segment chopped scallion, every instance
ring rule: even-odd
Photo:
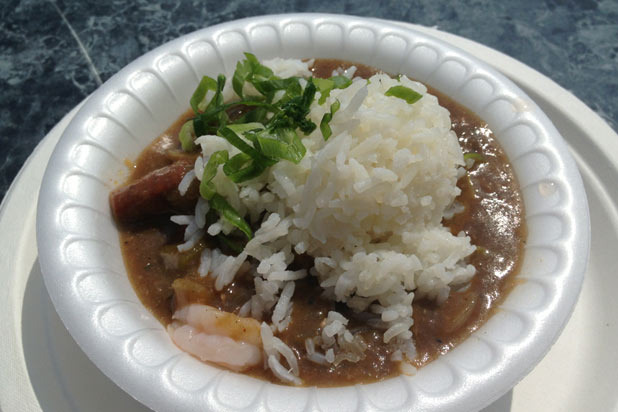
[[[423,96],[417,92],[408,87],[400,85],[398,85],[390,88],[386,91],[385,96],[391,96],[399,98],[405,100],[408,104],[412,104],[420,100]]]
[[[328,138],[332,135],[332,131],[329,123],[332,119],[333,115],[340,109],[340,103],[338,99],[330,106],[330,112],[325,113],[321,121],[320,125],[320,129],[322,133],[324,140],[328,140]]]
[[[473,160],[473,161],[484,162],[486,161],[486,159],[481,153],[473,152],[468,152],[470,153],[466,153],[463,155],[464,161]]]
[[[198,86],[194,92],[190,100],[190,104],[195,113],[197,114],[204,111],[207,106],[206,98],[208,91],[217,91],[217,81],[205,75],[200,82]]]
[[[253,232],[248,224],[240,215],[222,196],[217,193],[215,193],[209,201],[210,207],[217,211],[224,220],[236,227],[244,233],[250,240],[253,236]]]
[[[223,164],[228,161],[229,154],[226,150],[221,150],[216,152],[212,154],[204,168],[199,190],[202,197],[208,200],[210,200],[216,191],[211,181],[217,175],[218,166]]]
[[[193,122],[192,120],[188,120],[181,128],[178,137],[181,144],[182,149],[187,152],[192,152],[196,149],[196,145],[194,144],[195,134]]]
[[[289,161],[298,164],[306,154],[306,149],[299,134],[303,132],[306,136],[318,128],[309,115],[316,93],[321,92],[319,104],[323,104],[333,89],[343,89],[352,84],[352,80],[344,76],[334,76],[328,79],[302,79],[297,77],[281,78],[275,75],[271,69],[264,65],[251,53],[245,53],[245,59],[238,62],[232,80],[232,88],[240,99],[226,104],[223,99],[223,90],[227,79],[221,74],[215,79],[204,75],[189,102],[196,116],[181,127],[179,138],[183,151],[196,151],[195,137],[215,133],[241,151],[231,157],[227,149],[213,153],[205,166],[199,189],[201,196],[210,202],[211,209],[223,219],[241,230],[249,239],[252,235],[250,227],[240,214],[219,194],[213,181],[221,165],[225,176],[237,184],[258,177],[269,167],[281,160]],[[321,120],[320,128],[326,140],[332,133],[329,123],[341,104],[337,100]],[[245,96],[244,90],[247,83],[259,92],[258,96]]]

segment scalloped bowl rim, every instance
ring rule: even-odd
[[[216,25],[186,35],[161,46],[132,62],[94,92],[67,128],[52,155],[41,186],[37,215],[37,244],[44,281],[56,309],[73,338],[100,370],[131,395],[154,410],[284,410],[294,404],[300,410],[411,410],[462,411],[482,408],[509,390],[533,368],[554,343],[569,318],[580,291],[589,251],[590,229],[586,198],[579,172],[561,136],[537,105],[521,90],[500,73],[461,50],[428,35],[383,21],[351,16],[323,14],[289,14],[249,18]],[[402,376],[376,383],[337,388],[293,388],[269,383],[202,364],[171,344],[162,325],[143,307],[127,280],[118,245],[118,239],[107,205],[108,190],[127,175],[123,159],[132,158],[188,108],[188,99],[200,75],[229,72],[243,51],[249,50],[261,57],[324,57],[356,61],[394,73],[409,73],[468,106],[490,124],[514,166],[524,194],[529,235],[520,277],[525,280],[516,286],[493,317],[461,345],[411,376]]]

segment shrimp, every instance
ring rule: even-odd
[[[191,304],[177,309],[173,316],[174,321],[168,326],[168,332],[175,344],[183,350],[202,360],[214,363],[236,371],[243,371],[262,362],[262,345],[259,322],[254,319],[240,317],[234,314],[222,311],[210,306],[199,304]]]

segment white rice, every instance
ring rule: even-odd
[[[213,277],[215,277],[215,290],[221,290],[225,286],[232,282],[237,272],[248,256],[245,252],[241,252],[237,257],[221,255],[225,257],[223,261],[214,265],[212,272]]]
[[[297,360],[292,350],[278,338],[274,336],[270,327],[265,323],[261,323],[261,335],[263,347],[265,352],[268,365],[277,377],[284,381],[296,384],[302,383],[299,377],[299,369]],[[288,365],[286,369],[281,362],[282,357]]]
[[[207,248],[202,251],[202,253],[200,259],[200,264],[198,268],[198,272],[201,277],[205,277],[209,272],[211,267],[212,261],[212,251]]]
[[[186,241],[182,244],[178,245],[177,249],[180,252],[184,252],[189,250],[196,246],[202,237],[203,239],[204,234],[203,230],[198,230],[196,225],[192,221],[192,223],[188,225],[186,230],[185,237]]]
[[[188,225],[194,220],[194,216],[186,215],[175,215],[170,217],[170,220],[174,223],[178,225]]]
[[[291,320],[292,309],[291,300],[295,287],[295,283],[292,281],[288,281],[285,285],[274,308],[271,321],[277,331],[281,332],[287,328]]]
[[[178,187],[179,193],[183,196],[185,195],[189,188],[191,183],[196,177],[195,170],[191,170],[183,177]]]
[[[305,344],[308,359],[313,362],[324,365],[330,363],[336,366],[343,361],[357,362],[365,357],[364,352],[367,346],[360,334],[353,335],[346,327],[349,321],[341,314],[334,311],[330,311],[325,319],[321,334],[314,337],[306,339]],[[324,352],[323,354],[316,349],[317,344]]]
[[[216,222],[214,223],[208,227],[207,232],[209,235],[214,236],[219,235],[217,234],[221,233],[223,226],[221,222]]]
[[[203,198],[199,196],[195,209],[195,221],[198,228],[203,229],[205,225],[206,221],[206,215],[210,208],[208,202]]]
[[[213,181],[218,190],[246,219],[255,222],[259,216],[267,215],[239,257],[223,256],[217,249],[211,254],[203,253],[199,273],[212,271],[217,290],[230,283],[245,260],[251,256],[257,263],[255,281],[256,293],[241,309],[242,315],[260,319],[272,310],[273,329],[279,333],[288,326],[291,318],[294,281],[307,276],[306,271],[293,271],[288,268],[297,253],[306,253],[314,258],[315,266],[310,271],[324,289],[324,295],[345,303],[354,310],[373,313],[367,322],[384,330],[384,341],[395,345],[394,359],[413,358],[415,354],[412,332],[412,302],[415,297],[426,297],[441,302],[447,298],[451,287],[464,285],[475,274],[475,268],[463,262],[475,249],[466,235],[455,236],[440,222],[459,208],[453,201],[460,192],[456,185],[464,160],[457,138],[451,128],[450,115],[422,85],[403,76],[398,80],[378,73],[368,81],[358,78],[346,89],[332,91],[324,105],[313,102],[310,117],[317,125],[335,101],[340,100],[341,108],[329,123],[334,134],[325,142],[319,128],[302,140],[308,151],[299,164],[280,161],[254,180],[236,185],[219,172]],[[343,360],[356,361],[363,356],[364,342],[345,328],[348,321],[340,313],[330,312],[321,331],[316,331],[315,341],[310,339],[306,343],[308,358],[317,363],[336,363]],[[299,383],[298,365],[291,349],[274,336],[270,326],[262,324],[262,336],[267,365],[285,382]],[[181,182],[180,190],[185,192],[194,178],[201,179],[204,166],[211,154],[218,150],[228,150],[231,157],[239,151],[221,137],[208,135],[195,140],[203,149],[193,172]],[[310,75],[309,63],[296,60],[275,59],[264,63],[282,77]],[[203,217],[174,216],[172,221],[187,226],[182,250],[189,250],[204,233]],[[409,104],[400,98],[384,96],[387,89],[402,84],[424,95],[417,103]],[[208,234],[228,233],[235,228],[220,220],[207,228]],[[338,74],[353,77],[356,67]],[[198,205],[195,212],[205,215],[207,208]],[[223,93],[232,98],[229,83]],[[324,352],[316,351],[316,343]]]

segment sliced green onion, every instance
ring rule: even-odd
[[[291,161],[296,164],[298,164],[306,154],[306,149],[298,135],[295,130],[291,128],[281,129],[277,131],[277,136],[282,140],[290,144],[289,151],[290,157],[284,159]]]
[[[210,207],[217,211],[222,218],[240,230],[246,235],[250,240],[253,236],[252,230],[248,224],[240,215],[222,196],[216,193],[209,200]]]
[[[331,91],[334,87],[334,82],[329,79],[315,78],[314,82],[317,88],[321,95],[318,101],[320,105],[324,104],[326,100],[329,96]]]
[[[232,79],[232,83],[233,89],[238,96],[242,99],[243,97],[243,90],[244,84],[251,73],[251,63],[247,60],[242,60],[237,63],[235,72]]]
[[[223,150],[212,154],[205,166],[199,190],[201,196],[208,200],[210,207],[218,212],[220,216],[231,224],[239,229],[250,239],[252,236],[252,232],[248,224],[239,214],[222,196],[218,194],[212,180],[216,175],[219,165],[227,163],[229,155],[227,151]]]
[[[237,63],[236,69],[232,81],[233,89],[239,97],[243,98],[243,93],[244,83],[248,81],[254,85],[270,80],[275,77],[271,69],[261,64],[257,58],[252,53],[245,53],[246,59]],[[262,93],[257,87],[256,89]]]
[[[237,134],[243,134],[249,131],[263,130],[265,127],[262,123],[256,122],[250,122],[252,123],[234,124],[226,126]]]
[[[312,104],[319,89],[321,105],[333,89],[344,89],[353,82],[345,76],[334,76],[329,79],[307,79],[306,85],[299,77],[281,78],[276,76],[271,69],[263,65],[253,54],[245,53],[245,59],[238,62],[232,80],[232,87],[241,100],[224,104],[223,94],[226,78],[222,74],[215,79],[204,76],[189,101],[196,117],[181,127],[179,138],[184,151],[196,150],[195,137],[215,133],[241,151],[232,157],[224,150],[213,153],[205,166],[199,190],[201,196],[208,200],[211,206],[210,219],[217,215],[242,231],[249,239],[252,235],[250,227],[237,211],[219,194],[213,181],[221,165],[226,176],[236,184],[258,177],[269,167],[281,160],[285,160],[298,164],[308,151],[302,143],[299,130],[308,135],[318,127],[309,116]],[[325,114],[320,124],[320,128],[326,140],[332,133],[329,123],[340,106],[339,100],[331,105],[330,112]],[[250,83],[261,95],[255,96],[243,96],[243,90],[246,83]],[[243,111],[242,115],[230,118],[235,107]],[[226,237],[219,240],[231,247]],[[276,95],[277,101],[273,102]]]
[[[337,76],[333,76],[329,79],[334,82],[334,88],[339,89],[344,89],[348,87],[348,86],[352,84],[352,80],[346,76],[338,75]]]
[[[226,107],[223,103],[223,94],[222,94],[226,79],[224,75],[219,75],[216,81],[205,75],[191,98],[191,105],[196,115],[194,122],[194,131],[197,136],[214,133],[218,127],[224,126],[228,121],[228,117],[225,111]],[[214,94],[210,101],[206,99],[208,91],[214,91]]]
[[[299,78],[295,77],[284,79],[276,78],[260,81],[255,81],[252,83],[256,90],[266,97],[268,101],[272,101],[275,93],[281,90],[285,90],[285,98],[282,99],[286,101],[293,97],[302,93],[302,89]]]
[[[195,135],[194,124],[193,120],[188,120],[181,128],[178,135],[181,145],[182,149],[187,152],[191,152],[195,151],[196,147],[194,143]]]
[[[208,91],[217,91],[217,81],[207,76],[203,76],[203,77],[198,86],[194,92],[190,100],[190,104],[195,113],[197,114],[204,111],[207,106],[206,98]]]
[[[223,164],[228,161],[229,154],[226,150],[222,150],[213,153],[209,159],[204,169],[200,186],[199,190],[201,196],[209,201],[216,192],[214,186],[211,181],[217,175],[218,166]]]
[[[224,102],[223,99],[223,90],[225,86],[226,79],[225,75],[221,74],[217,77],[217,86],[213,98],[209,104],[208,107],[215,106],[213,107],[218,107],[222,106]]]
[[[463,155],[464,161],[472,160],[476,162],[476,161],[481,162],[485,162],[486,160],[486,158],[480,153],[472,152],[468,152],[470,153],[466,153]]]
[[[267,156],[274,159],[281,159],[286,157],[287,148],[290,145],[280,140],[258,135],[257,140],[259,143],[262,153]]]
[[[240,183],[257,177],[262,174],[265,169],[269,166],[269,163],[257,161],[250,156],[244,153],[239,153],[228,160],[223,167],[224,172],[234,183]]]
[[[420,100],[423,96],[417,92],[405,86],[398,85],[390,88],[385,94],[387,96],[391,96],[399,98],[405,100],[408,104],[412,104]]]
[[[268,166],[267,164],[253,160],[252,160],[249,165],[230,174],[228,176],[234,183],[239,183],[253,179],[261,175]]]
[[[315,97],[317,90],[312,78],[309,78],[302,95],[302,101],[301,99],[303,118],[310,113],[310,107]],[[299,118],[294,120],[300,120]]]
[[[320,99],[318,100],[318,104],[323,105],[333,89],[344,89],[352,84],[352,80],[345,76],[337,75],[339,76],[333,76],[328,79],[321,79],[317,78],[312,80],[315,82],[317,88],[321,95]]]
[[[273,71],[269,68],[261,64],[255,55],[251,54],[252,53],[245,52],[246,59],[250,62],[252,71],[252,76],[254,81],[261,81],[269,79],[274,76]]]
[[[333,115],[339,110],[340,106],[340,101],[336,100],[330,107],[330,112],[325,113],[320,123],[320,129],[322,134],[325,141],[332,135],[332,131],[329,123],[332,119]]]
[[[229,127],[223,127],[218,130],[218,134],[240,150],[255,159],[259,159],[263,157],[256,149],[251,146],[237,133],[233,129]]]
[[[257,136],[257,140],[264,155],[270,158],[278,160],[281,159],[287,160],[297,164],[301,161],[304,156],[306,149],[300,140],[296,132],[292,129],[278,129],[274,139],[271,135],[265,134]]]
[[[239,153],[229,159],[224,165],[223,169],[224,173],[228,176],[237,172],[250,163],[252,159],[252,157],[245,153]]]

